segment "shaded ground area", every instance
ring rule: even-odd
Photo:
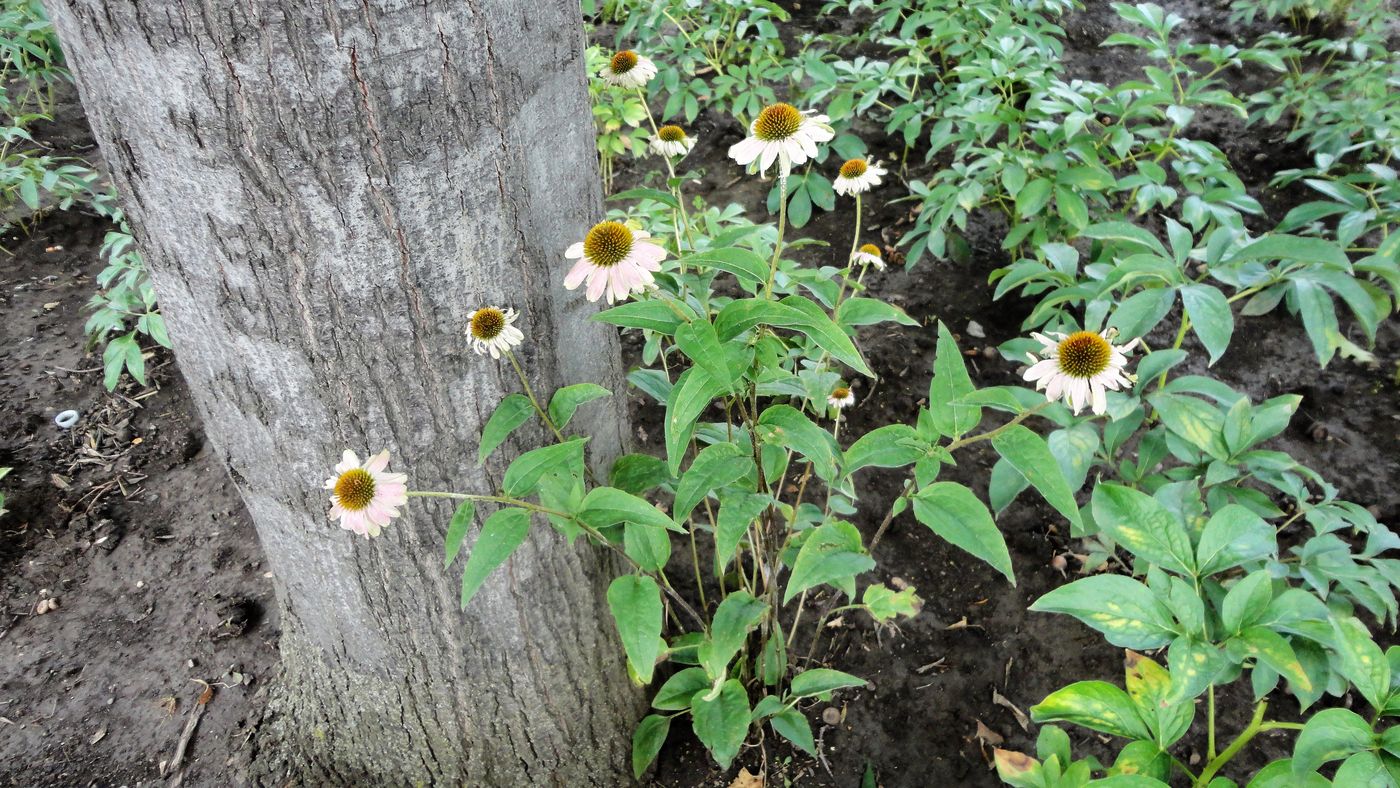
[[[187,785],[239,783],[265,686],[276,667],[276,610],[252,527],[204,435],[171,357],[155,352],[151,384],[103,392],[99,357],[84,350],[82,328],[104,226],[96,219],[68,213],[41,220],[28,237],[4,239],[13,256],[0,269],[0,465],[17,469],[1,482],[11,511],[0,519],[0,786],[133,785],[158,779],[173,756],[208,681],[216,685],[184,757]],[[812,659],[871,679],[872,689],[838,696],[839,724],[823,725],[821,704],[807,709],[824,747],[820,762],[770,742],[742,753],[737,766],[770,769],[771,784],[855,786],[868,766],[885,786],[997,784],[975,735],[979,720],[1014,749],[1031,749],[1036,730],[1022,730],[1009,707],[993,703],[994,691],[1022,710],[1071,680],[1121,680],[1121,653],[1072,620],[1026,612],[1031,601],[1066,580],[1050,561],[1073,548],[1057,514],[1027,494],[1002,517],[1019,583],[1012,586],[904,515],[880,545],[870,582],[908,581],[927,602],[923,613],[897,633],[875,631],[855,616],[830,629]],[[1209,372],[1258,399],[1292,392],[1305,396],[1298,417],[1273,446],[1320,470],[1353,499],[1392,523],[1400,521],[1400,397],[1393,375],[1400,360],[1400,334],[1394,321],[1383,325],[1372,369],[1341,360],[1319,371],[1298,322],[1276,315],[1241,320],[1229,353]],[[870,275],[870,288],[920,321],[922,326],[865,328],[860,343],[880,379],[859,382],[845,435],[908,419],[928,389],[936,319],[957,332],[979,386],[1016,383],[1016,367],[983,350],[1018,335],[1029,304],[991,301],[986,275],[1005,262],[1001,224],[980,218],[971,228],[972,263],[932,263]],[[1244,129],[1234,118],[1210,116],[1194,132],[1225,150],[1275,222],[1297,198],[1265,189],[1270,172],[1296,164],[1299,150],[1280,149],[1272,129]],[[723,154],[743,133],[737,122],[706,113],[694,129],[701,142],[687,165],[707,173],[698,191],[712,204],[738,202],[757,220],[769,185],[746,177]],[[1108,81],[1126,78],[1134,62],[1096,47],[1119,24],[1105,2],[1067,19],[1067,62],[1076,75]],[[674,733],[653,780],[664,786],[729,785],[734,770],[720,774],[695,741]],[[843,201],[798,233],[830,242],[794,255],[810,265],[831,264],[850,246],[851,202]],[[893,178],[867,201],[866,238],[892,247],[909,227],[908,204],[881,205],[906,193]],[[899,473],[868,471],[856,521],[869,537],[904,482]],[[1188,19],[1185,34],[1224,43],[1232,36],[1218,3],[1170,3]],[[995,456],[974,447],[948,476],[983,491]],[[639,445],[660,449],[660,412],[632,392]],[[83,150],[81,116],[71,111],[53,135],[66,149]],[[1226,731],[1239,727],[1249,700],[1243,687],[1223,701]],[[1241,763],[1256,766],[1282,751],[1263,736]],[[628,162],[619,172],[619,189],[636,184],[651,162]],[[872,126],[857,129],[886,161],[899,158]],[[54,414],[70,407],[83,415],[71,432],[53,425]],[[1091,736],[1071,732],[1082,752],[1105,752]],[[796,29],[817,27],[812,8],[800,11]],[[809,630],[797,638],[793,654],[807,655]],[[1286,717],[1294,703],[1279,696],[1273,709]],[[41,600],[58,599],[56,610],[36,615]],[[1235,87],[1246,92],[1257,77],[1242,74]],[[638,348],[630,342],[628,364],[638,364]]]
[[[246,732],[261,706],[262,687],[276,665],[276,611],[251,522],[210,448],[170,354],[160,351],[148,359],[149,387],[128,382],[112,395],[103,390],[99,355],[86,352],[82,330],[105,225],[98,219],[71,212],[41,220],[29,237],[4,239],[13,255],[0,272],[0,465],[15,468],[1,483],[9,512],[0,518],[0,786],[136,785],[157,780],[174,755],[193,714],[200,717],[183,755],[186,784],[221,785],[246,750]],[[78,424],[66,432],[54,424],[55,414],[68,408],[80,412]],[[215,690],[206,705],[195,709],[208,683]],[[57,600],[57,609],[37,614],[48,600]]]

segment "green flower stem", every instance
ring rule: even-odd
[[[851,250],[844,268],[845,272],[838,295],[833,307],[833,314],[838,310],[844,298],[849,282],[849,272],[851,261],[859,247],[862,216],[862,199],[859,192],[855,196],[856,203],[855,210],[855,226]],[[864,276],[864,267],[861,268],[860,277]],[[857,290],[860,285],[857,281]]]
[[[559,443],[565,442],[565,438],[541,405],[527,379],[520,364],[512,351],[506,350],[505,354],[518,375],[525,393],[537,414],[553,433]]]
[[[1207,744],[1208,748],[1207,759],[1213,759],[1217,756],[1215,723],[1216,721],[1215,694],[1213,684],[1210,684],[1208,694],[1208,740]]]
[[[787,176],[780,176],[780,211],[778,233],[772,259],[770,263],[770,270],[764,293],[765,298],[771,298],[773,288],[783,245],[787,215]]]
[[[1209,785],[1218,772],[1254,738],[1258,733],[1273,730],[1301,730],[1303,726],[1297,723],[1265,722],[1263,718],[1267,707],[1267,702],[1261,701],[1255,708],[1253,715],[1249,724],[1229,746],[1217,756],[1213,756],[1194,783],[1197,788],[1204,788]]]
[[[1172,346],[1173,349],[1179,349],[1183,343],[1187,332],[1191,326],[1191,322],[1189,316],[1183,314],[1182,321]],[[1163,371],[1158,379],[1157,385],[1159,389],[1163,388],[1166,384],[1168,375],[1167,371]]]

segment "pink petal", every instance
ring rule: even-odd
[[[571,269],[566,276],[564,282],[564,286],[570,290],[576,289],[594,267],[590,261],[585,258],[579,260]]]
[[[584,246],[583,242],[577,242],[568,247],[565,253],[566,258],[573,259],[582,257],[584,253]]]

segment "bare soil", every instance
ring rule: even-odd
[[[241,784],[268,680],[276,675],[276,607],[253,528],[203,431],[172,356],[155,348],[148,387],[127,380],[115,394],[103,391],[99,354],[85,349],[82,329],[104,227],[96,218],[72,212],[44,217],[27,235],[3,239],[12,256],[0,269],[0,465],[16,468],[1,484],[10,511],[0,519],[0,786],[140,785],[162,779],[194,714],[199,718],[179,768],[187,785]],[[1014,749],[1032,750],[1036,728],[1023,729],[995,692],[1023,711],[1057,688],[1078,679],[1121,680],[1121,653],[1075,621],[1026,611],[1035,598],[1070,579],[1051,567],[1052,557],[1074,550],[1063,522],[1034,496],[1024,495],[1001,517],[1019,582],[1014,587],[904,514],[875,551],[879,565],[868,581],[908,581],[927,602],[922,614],[893,633],[848,616],[816,646],[813,661],[866,677],[872,687],[838,695],[839,724],[823,724],[824,703],[806,709],[823,746],[817,761],[771,740],[745,750],[733,768],[721,773],[692,738],[675,732],[651,781],[660,786],[727,786],[741,766],[758,773],[766,764],[772,784],[856,786],[868,768],[883,786],[996,785],[987,747],[975,737],[979,721]],[[1394,321],[1382,325],[1373,367],[1340,360],[1319,371],[1299,322],[1282,315],[1241,319],[1229,353],[1208,372],[1258,399],[1289,393],[1304,395],[1301,411],[1273,445],[1326,474],[1344,494],[1392,524],[1400,520],[1399,329]],[[855,436],[886,423],[908,421],[927,392],[938,319],[956,331],[978,385],[1016,384],[1016,367],[982,350],[1018,335],[1029,304],[1010,299],[992,303],[986,275],[1006,262],[1000,222],[980,216],[969,232],[970,264],[925,261],[908,273],[895,266],[866,280],[874,294],[901,306],[922,325],[869,327],[859,341],[879,379],[859,382],[843,435]],[[1270,215],[1259,225],[1269,227],[1300,197],[1267,189],[1271,173],[1296,164],[1302,152],[1280,146],[1276,130],[1251,128],[1224,114],[1203,116],[1192,133],[1223,148]],[[737,203],[760,217],[769,185],[740,174],[723,154],[743,133],[737,122],[705,113],[694,130],[701,141],[686,166],[706,173],[697,191],[713,204]],[[1107,81],[1130,78],[1137,62],[1096,45],[1120,25],[1106,2],[1067,18],[1066,59],[1074,75]],[[833,264],[850,247],[851,203],[844,200],[796,234],[829,242],[794,255],[810,265]],[[893,247],[910,225],[909,205],[883,202],[906,194],[897,177],[866,200],[865,235]],[[901,473],[869,470],[855,520],[869,538],[903,484]],[[1222,4],[1190,1],[1166,4],[1187,18],[1186,35],[1229,44],[1235,35]],[[638,447],[661,448],[660,411],[631,391]],[[995,456],[974,446],[947,475],[983,491]],[[1221,705],[1227,733],[1243,723],[1252,699],[1243,684],[1226,690]],[[1285,739],[1264,736],[1247,750],[1235,778],[1283,752]],[[81,115],[70,110],[50,134],[67,148],[84,149]],[[816,19],[814,8],[798,9],[794,30],[860,25],[860,18]],[[619,167],[619,189],[640,183],[650,163],[627,162]],[[900,156],[874,127],[857,129],[887,162]],[[1081,730],[1070,731],[1078,750],[1105,756],[1111,751]],[[80,411],[79,425],[63,431],[52,420],[65,408]],[[1271,708],[1282,718],[1297,711],[1292,699],[1278,693]],[[1232,75],[1239,93],[1258,86],[1259,74]],[[1186,746],[1204,749],[1201,717]],[[793,654],[806,656],[810,630],[803,630]],[[1192,354],[1192,372],[1205,372],[1202,352]],[[57,610],[36,614],[45,599],[58,599]],[[639,364],[637,343],[628,343],[627,362]],[[907,177],[926,175],[934,165],[916,164]],[[974,320],[986,336],[967,331]]]

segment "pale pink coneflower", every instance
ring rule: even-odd
[[[583,241],[571,245],[565,252],[566,258],[578,260],[565,277],[564,286],[571,291],[587,280],[586,298],[590,301],[596,301],[606,293],[608,304],[627,299],[630,294],[645,291],[654,281],[652,273],[660,270],[660,263],[668,254],[662,247],[647,240],[649,233],[632,229],[617,221],[603,221],[591,228]]]
[[[406,475],[386,472],[389,461],[389,452],[384,450],[361,465],[355,452],[346,449],[340,463],[335,466],[336,476],[326,479],[324,488],[331,491],[329,517],[340,521],[340,527],[366,537],[377,537],[393,518],[399,516],[398,508],[407,502]]]

